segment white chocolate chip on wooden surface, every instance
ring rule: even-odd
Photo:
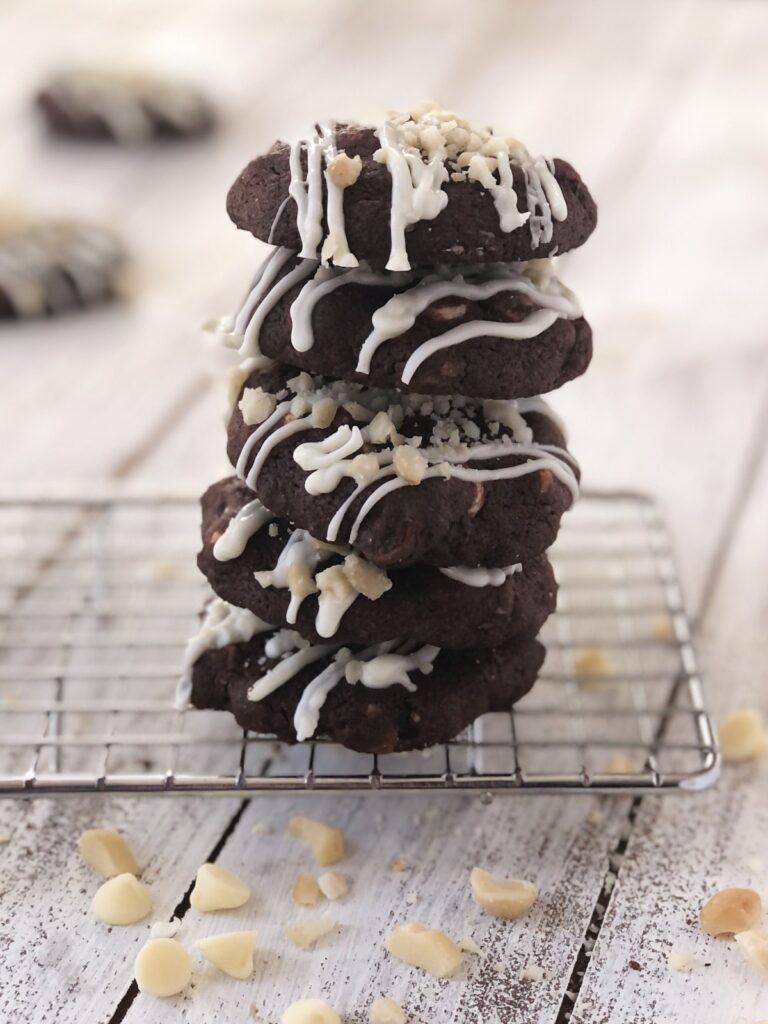
[[[344,897],[348,892],[348,885],[346,877],[341,873],[334,871],[329,871],[321,874],[317,881],[320,890],[325,897],[331,901],[337,900]]]
[[[92,900],[92,910],[97,918],[109,925],[122,926],[134,924],[145,918],[152,910],[152,898],[147,888],[133,874],[126,873],[115,876],[103,883],[97,891]]]
[[[302,949],[311,949],[320,939],[329,934],[336,928],[337,923],[330,914],[325,914],[320,918],[304,921],[285,926],[284,933],[293,944]]]
[[[132,852],[121,835],[113,830],[105,829],[85,830],[79,837],[78,845],[80,856],[85,863],[94,868],[106,879],[124,873],[139,874],[139,867]]]
[[[762,717],[758,711],[750,709],[742,709],[730,713],[720,722],[718,733],[722,757],[725,762],[734,763],[755,759],[768,752],[768,737]]]
[[[236,876],[215,864],[207,863],[198,868],[195,884],[190,897],[191,906],[198,911],[205,912],[233,909],[243,906],[251,896],[250,888]]]
[[[195,945],[205,959],[227,975],[242,980],[249,978],[253,972],[253,956],[256,940],[256,933],[252,931],[239,931],[211,936],[197,941]]]
[[[703,906],[699,915],[700,925],[707,934],[714,936],[744,932],[754,928],[759,922],[762,911],[761,898],[755,890],[744,888],[726,888],[715,893]]]
[[[751,929],[735,934],[736,941],[747,960],[760,970],[763,974],[768,975],[768,932],[764,929]]]
[[[179,994],[189,984],[192,969],[191,960],[185,949],[174,938],[153,938],[148,940],[139,952],[134,963],[134,975],[140,992],[159,997],[168,997]]]
[[[369,1009],[369,1020],[370,1024],[405,1024],[406,1020],[406,1016],[401,1006],[391,998],[383,997],[377,997],[372,1003]]]
[[[281,1024],[341,1024],[341,1019],[338,1014],[330,1005],[319,999],[307,998],[296,1001],[286,1009],[281,1018]]]
[[[458,946],[444,933],[436,929],[431,929],[417,922],[410,922],[398,926],[385,937],[385,949],[397,958],[410,965],[424,970],[438,978],[449,977],[455,973],[461,961],[461,952]]]
[[[288,830],[290,836],[301,839],[309,846],[314,860],[317,865],[322,867],[331,866],[341,860],[344,855],[344,837],[340,830],[304,816],[295,816],[289,821]]]
[[[319,901],[321,897],[321,891],[317,880],[313,875],[306,873],[300,873],[297,877],[292,888],[292,898],[294,903],[298,905],[316,905]]]
[[[494,879],[488,872],[476,867],[471,871],[470,880],[472,894],[476,902],[491,915],[506,919],[515,919],[528,911],[537,898],[537,887],[529,882],[521,880]]]

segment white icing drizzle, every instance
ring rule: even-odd
[[[315,645],[303,647],[281,660],[250,687],[247,695],[249,700],[258,701],[268,696],[293,677],[305,667],[327,656],[338,648],[334,645]]]
[[[442,574],[467,586],[478,588],[489,586],[496,587],[503,585],[507,578],[522,570],[522,563],[517,563],[506,567],[494,568],[470,567],[445,567],[438,569]]]
[[[278,558],[275,568],[270,571],[258,572],[254,575],[261,586],[271,586],[281,590],[289,587],[289,568],[295,563],[306,564],[309,574],[313,573],[318,564],[329,557],[330,553],[323,550],[307,531],[297,528],[288,539]],[[292,594],[286,616],[286,621],[290,624],[295,624],[303,599]]]
[[[474,154],[469,165],[469,177],[477,181],[490,192],[499,215],[501,231],[509,232],[523,225],[530,218],[530,211],[522,214],[517,207],[517,196],[514,186],[513,174],[508,153],[498,149],[494,154],[497,164],[498,182],[484,155],[480,153]]]
[[[254,499],[243,506],[229,522],[223,534],[218,538],[213,547],[213,556],[220,561],[226,561],[234,559],[242,555],[249,539],[274,518],[273,514],[267,510],[260,500]]]
[[[183,659],[183,670],[177,689],[175,705],[182,710],[187,706],[190,698],[192,682],[192,669],[195,663],[206,650],[219,649],[231,643],[247,642],[256,635],[275,628],[264,622],[250,611],[230,605],[219,598],[213,598],[207,605],[199,630],[187,643]]]
[[[371,689],[386,688],[398,683],[413,693],[417,688],[409,677],[409,672],[416,671],[426,675],[432,672],[434,662],[441,649],[431,645],[425,645],[411,654],[382,654],[368,660],[352,659],[347,664],[345,673],[348,683],[359,683]]]
[[[337,487],[347,468],[347,458],[360,450],[365,445],[359,427],[343,424],[332,434],[320,441],[301,444],[295,449],[293,458],[301,468],[310,473],[305,484],[306,491],[313,495],[328,493]]]

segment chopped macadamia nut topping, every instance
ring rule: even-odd
[[[331,397],[322,398],[313,405],[311,414],[312,422],[312,426],[321,429],[327,428],[332,423],[338,408],[336,403]]]
[[[764,974],[768,975],[768,931],[764,929],[752,929],[735,934],[735,939],[746,958]]]
[[[493,878],[489,873],[475,866],[471,871],[470,881],[472,894],[476,902],[491,915],[506,919],[515,919],[528,911],[537,898],[537,887],[530,882],[519,880],[502,880]]]
[[[575,654],[573,660],[573,671],[579,682],[583,685],[589,686],[595,679],[603,680],[616,675],[616,666],[613,660],[606,651],[598,647],[592,647],[583,649]]]
[[[765,728],[762,717],[758,711],[749,709],[733,711],[721,721],[718,732],[723,761],[734,763],[755,759],[768,752],[768,733]]]
[[[743,888],[726,888],[715,893],[702,907],[699,917],[702,929],[711,936],[717,936],[742,932],[755,928],[760,919],[762,911],[761,898],[755,890]]]
[[[362,167],[362,161],[360,155],[350,158],[345,152],[339,152],[330,162],[327,167],[327,174],[331,181],[338,187],[344,189],[354,184],[360,175]]]
[[[371,453],[363,453],[352,459],[350,465],[350,474],[356,483],[363,485],[371,482],[379,471],[379,463],[377,457]]]
[[[284,933],[291,942],[298,947],[305,950],[311,949],[320,939],[329,934],[336,928],[338,922],[329,914],[324,914],[321,918],[288,925],[284,927]]]
[[[288,567],[286,577],[289,591],[294,598],[300,601],[312,594],[317,592],[318,586],[313,579],[308,565],[301,561],[292,561]],[[257,573],[256,577],[265,574]],[[268,573],[271,579],[274,574]]]
[[[225,375],[227,404],[230,410],[234,407],[244,383],[248,378],[252,370],[250,366],[231,366],[226,368]]]
[[[252,931],[240,931],[211,936],[197,941],[195,945],[205,959],[226,974],[232,977],[243,980],[249,978],[253,972],[253,956],[256,940],[256,933]]]
[[[372,1003],[369,1009],[369,1020],[370,1024],[406,1024],[406,1015],[402,1008],[398,1003],[391,999],[386,997],[377,997]]]
[[[418,449],[409,445],[400,445],[394,449],[393,464],[397,476],[409,485],[418,485],[423,479],[428,467],[427,459]]]
[[[198,868],[195,884],[190,897],[191,906],[198,911],[207,912],[239,908],[247,902],[251,894],[250,888],[236,876],[215,864],[207,863]]]
[[[342,1024],[339,1014],[329,1005],[320,999],[308,998],[296,1001],[288,1007],[281,1017],[281,1024]]]
[[[365,406],[359,402],[353,401],[345,403],[344,408],[356,421],[368,424],[373,418],[373,412]]]
[[[397,430],[393,422],[388,413],[382,410],[377,412],[365,430],[364,435],[371,444],[383,444],[389,440],[394,439],[397,435]]]
[[[117,832],[107,829],[86,830],[80,835],[78,843],[80,856],[85,863],[94,868],[106,879],[124,873],[139,874],[139,867],[133,854],[123,838]]]
[[[255,388],[245,388],[238,406],[242,414],[243,420],[246,425],[256,425],[261,423],[265,420],[274,412],[276,405],[276,399],[273,394],[265,392],[261,387]]]
[[[318,885],[321,892],[328,900],[333,901],[340,899],[347,895],[349,889],[346,877],[341,873],[334,871],[329,871],[321,874],[318,879]]]
[[[691,970],[693,963],[689,954],[678,950],[672,950],[668,956],[667,962],[670,970],[677,972],[686,972]]]
[[[327,594],[337,601],[343,601],[353,595],[355,591],[344,571],[343,565],[334,565],[316,574],[315,579],[317,587],[322,594]]]
[[[103,883],[97,891],[92,900],[92,909],[96,917],[107,924],[118,926],[130,925],[142,920],[151,912],[153,904],[149,891],[133,874],[125,873],[116,876]]]
[[[355,554],[350,554],[345,559],[343,566],[343,572],[347,580],[354,590],[371,600],[376,600],[392,588],[392,583],[385,571]]]
[[[321,898],[321,893],[318,881],[313,875],[306,873],[300,873],[294,883],[292,890],[292,901],[298,905],[315,906]]]
[[[449,977],[455,973],[461,961],[461,952],[457,944],[441,931],[428,928],[416,921],[399,925],[385,937],[385,947],[390,954],[410,965],[424,970],[438,978]]]
[[[317,865],[323,867],[331,866],[339,862],[344,857],[344,839],[341,831],[318,821],[302,816],[296,816],[289,821],[288,831],[290,836],[301,839],[309,846],[314,860]]]
[[[151,938],[139,951],[134,964],[134,974],[137,985],[141,992],[158,997],[168,997],[179,994],[189,984],[192,969],[191,960],[185,949],[174,938]]]

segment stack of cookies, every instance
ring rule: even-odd
[[[596,225],[596,205],[569,163],[531,156],[519,142],[473,126],[449,111],[426,104],[410,112],[390,115],[379,128],[330,123],[291,145],[279,142],[247,166],[230,190],[227,208],[235,224],[273,246],[236,315],[218,323],[217,333],[240,357],[230,372],[232,411],[228,427],[228,454],[236,474],[211,486],[202,498],[202,548],[198,561],[215,594],[188,649],[182,699],[198,707],[230,710],[244,728],[292,742],[323,736],[356,750],[378,753],[415,749],[450,740],[486,711],[506,710],[532,687],[545,655],[536,634],[555,607],[556,586],[546,552],[578,490],[578,467],[566,448],[562,423],[540,396],[584,372],[591,358],[591,333],[574,296],[554,275],[550,258],[584,243]]]

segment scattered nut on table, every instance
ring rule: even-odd
[[[322,917],[285,926],[284,933],[292,943],[302,949],[311,949],[320,939],[334,930],[337,924],[334,918],[329,914],[324,914]]]
[[[339,872],[333,871],[323,872],[318,878],[317,881],[320,891],[328,900],[333,901],[343,898],[348,893],[349,889],[347,880],[345,876]]]
[[[296,1001],[285,1010],[281,1018],[281,1024],[341,1024],[341,1020],[337,1012],[328,1004],[322,1000],[313,998],[307,998]]]
[[[735,939],[747,960],[768,976],[768,932],[764,929],[751,929],[736,934]]]
[[[317,880],[313,875],[306,873],[300,873],[297,877],[292,888],[292,898],[294,903],[298,905],[316,905],[319,901],[321,897],[321,891]]]
[[[227,975],[242,980],[249,978],[253,972],[253,957],[256,941],[256,933],[252,931],[240,931],[215,935],[197,941],[195,945],[205,959]]]
[[[247,902],[251,894],[250,888],[235,875],[212,863],[205,863],[198,869],[195,884],[190,897],[191,906],[198,911],[205,912],[239,908]]]
[[[722,757],[725,762],[736,763],[758,758],[768,751],[768,737],[762,717],[757,710],[743,709],[730,713],[720,723],[718,731]]]
[[[92,910],[97,918],[109,925],[122,926],[134,924],[142,920],[151,912],[153,904],[149,890],[133,874],[125,873],[109,879],[100,886],[92,900]]]
[[[405,1024],[406,1020],[406,1016],[402,1008],[397,1002],[390,998],[386,997],[379,997],[374,999],[369,1009],[369,1020],[370,1024]]]
[[[301,839],[309,846],[316,864],[323,867],[330,866],[340,861],[344,855],[344,838],[340,830],[310,818],[299,816],[295,816],[289,821],[288,830],[290,836]]]
[[[701,928],[708,934],[714,936],[744,932],[754,928],[759,922],[762,910],[761,898],[755,890],[743,888],[726,888],[715,893],[702,907],[699,916]]]
[[[132,852],[121,835],[113,830],[107,829],[93,829],[84,831],[79,838],[78,845],[80,856],[84,862],[98,871],[105,879],[125,873],[139,874],[139,867]]]
[[[537,887],[529,882],[515,879],[505,880],[493,878],[489,873],[475,866],[471,871],[470,880],[472,894],[476,902],[491,915],[506,919],[514,919],[519,917],[530,909],[537,897]]]
[[[393,956],[412,966],[420,968],[439,978],[449,977],[455,973],[461,962],[461,950],[446,934],[436,929],[431,929],[417,922],[410,922],[398,926],[385,937],[385,947]]]
[[[154,938],[148,940],[139,952],[134,963],[134,976],[140,992],[159,997],[167,997],[179,994],[189,984],[192,969],[191,960],[187,952],[176,939],[169,938]]]

